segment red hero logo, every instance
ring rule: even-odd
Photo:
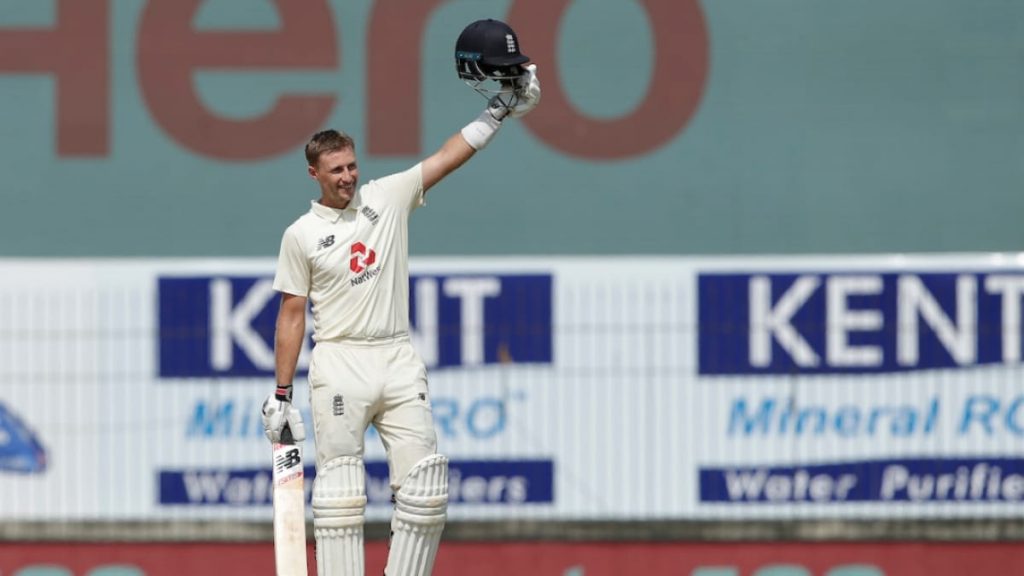
[[[350,269],[354,273],[359,274],[375,263],[376,259],[376,254],[374,250],[368,248],[361,242],[355,242],[351,247]]]
[[[271,30],[199,29],[194,19],[206,0],[148,0],[135,21],[134,72],[120,70],[118,76],[137,79],[137,92],[156,126],[181,146],[198,155],[226,161],[253,161],[284,154],[301,145],[332,116],[338,103],[334,92],[282,86],[273,105],[267,111],[243,117],[215,112],[201,98],[194,79],[198,73],[301,70],[337,75],[341,68],[342,20],[336,16],[339,0],[271,1],[281,25]],[[539,66],[544,88],[543,104],[524,121],[527,129],[542,142],[565,155],[595,160],[622,159],[649,154],[678,137],[698,108],[709,75],[709,40],[700,0],[638,0],[637,5],[647,13],[653,45],[652,79],[641,102],[631,111],[613,119],[592,116],[574,106],[563,86],[557,56],[561,25],[572,0],[511,0],[505,19],[517,30],[523,49]],[[119,3],[108,0],[55,0],[55,20],[49,27],[0,26],[0,75],[42,74],[54,78],[56,150],[59,157],[101,157],[111,155],[111,128],[114,122],[112,24]],[[435,14],[446,6],[448,0],[374,0],[370,10],[366,46],[367,149],[374,156],[414,156],[423,153],[422,61],[416,57]],[[454,35],[461,25],[447,25]]]

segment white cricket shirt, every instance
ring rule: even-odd
[[[360,187],[345,209],[334,209],[313,201],[310,211],[300,217],[283,232],[274,286],[275,290],[308,298],[312,304],[314,341],[387,338],[409,335],[408,219],[413,210],[424,203],[421,165],[417,164],[406,171],[368,182]]]

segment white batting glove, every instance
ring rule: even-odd
[[[510,112],[501,99],[496,96],[490,99],[487,107],[480,115],[461,130],[461,134],[468,145],[478,151],[483,149],[491,141],[502,125],[502,121]]]
[[[291,388],[288,387],[286,397],[276,393],[268,396],[262,407],[262,418],[266,436],[273,443],[281,442],[283,429],[287,426],[295,442],[301,442],[305,440],[305,431],[300,411],[291,404]]]
[[[534,64],[530,64],[525,67],[526,73],[523,77],[518,80],[518,85],[516,91],[518,98],[516,103],[509,112],[508,116],[512,118],[519,118],[531,112],[539,103],[541,99],[541,86],[536,74],[537,66]]]

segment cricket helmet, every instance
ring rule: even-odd
[[[514,93],[517,80],[526,73],[522,65],[530,60],[527,56],[521,53],[517,35],[509,25],[501,21],[492,19],[483,19],[474,22],[465,27],[455,43],[455,59],[458,76],[475,90],[486,98],[502,94],[508,95]]]

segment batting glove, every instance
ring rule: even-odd
[[[502,120],[510,111],[501,99],[496,96],[489,100],[488,106],[480,115],[461,130],[461,134],[466,142],[477,151],[482,150],[491,141],[502,125]]]
[[[477,151],[482,150],[491,141],[502,125],[502,121],[507,117],[519,118],[529,113],[539,104],[541,96],[540,82],[536,74],[537,65],[531,64],[525,67],[526,72],[517,82],[514,95],[511,99],[506,95],[498,95],[491,98],[486,109],[472,122],[462,129],[461,133],[468,144]]]
[[[285,393],[278,393],[268,396],[262,407],[262,418],[267,439],[274,443],[280,443],[284,427],[288,428],[295,442],[301,442],[305,440],[305,431],[300,411],[291,404],[291,387],[287,387]]]
[[[537,66],[533,64],[525,66],[526,74],[518,80],[518,85],[516,91],[517,100],[515,104],[509,112],[508,116],[512,118],[519,118],[531,112],[539,103],[541,99],[541,86],[536,74]]]

